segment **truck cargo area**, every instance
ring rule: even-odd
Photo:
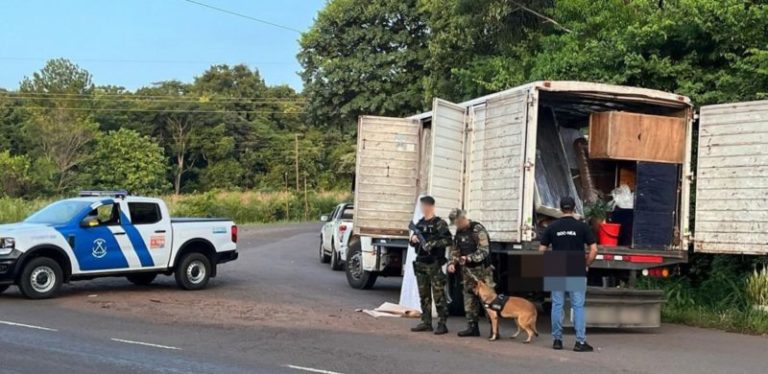
[[[617,99],[596,93],[540,91],[537,119],[534,221],[538,238],[549,223],[560,216],[558,201],[561,196],[574,196],[577,201],[577,213],[583,215],[589,206],[601,201],[607,203],[613,200],[612,191],[623,185],[628,187],[633,196],[632,208],[615,207],[608,215],[608,221],[620,226],[616,242],[601,244],[601,251],[616,254],[673,250],[678,255],[681,248],[680,217],[682,168],[686,135],[685,120],[689,113],[684,105],[638,100]]]

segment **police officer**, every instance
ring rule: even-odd
[[[575,200],[570,197],[563,197],[560,202],[560,206],[563,216],[548,226],[540,242],[539,251],[546,251],[551,246],[553,251],[564,255],[571,264],[567,264],[566,268],[577,269],[585,269],[595,260],[597,253],[597,246],[593,231],[587,224],[574,218]],[[586,327],[584,309],[586,286],[586,276],[583,280],[583,289],[551,290],[552,307],[551,316],[553,343],[553,349],[558,350],[563,349],[562,336],[563,307],[566,291],[569,295],[572,308],[576,338],[576,342],[573,350],[579,352],[590,352],[594,349],[586,341]],[[585,254],[585,247],[589,247],[589,251]]]
[[[469,220],[463,210],[456,208],[449,215],[450,222],[456,226],[456,233],[448,267],[448,272],[453,273],[460,267],[463,281],[463,289],[464,307],[468,325],[466,330],[458,332],[458,337],[473,337],[480,336],[478,324],[479,317],[483,309],[480,301],[473,291],[475,283],[473,276],[483,281],[491,287],[495,287],[490,260],[490,245],[488,232],[480,223]]]
[[[432,321],[432,300],[433,296],[439,318],[437,327],[433,332],[437,335],[447,334],[446,322],[448,315],[448,310],[445,289],[447,281],[446,274],[442,271],[442,267],[446,262],[446,247],[451,246],[451,234],[447,223],[435,215],[434,210],[435,200],[430,196],[425,196],[420,199],[420,205],[424,216],[416,225],[422,234],[426,243],[422,245],[417,235],[413,234],[410,240],[416,248],[416,258],[413,265],[418,287],[422,312],[421,323],[410,330],[416,332],[433,331]]]

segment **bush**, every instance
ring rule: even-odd
[[[762,270],[755,269],[753,273],[747,278],[746,287],[746,295],[751,305],[757,305],[768,306],[768,267],[763,267]]]

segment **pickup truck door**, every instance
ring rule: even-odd
[[[768,101],[748,102],[705,106],[700,109],[697,163],[694,248],[696,252],[728,254],[768,254],[768,166]]]
[[[171,251],[171,223],[167,212],[156,202],[138,202],[131,201],[122,203],[124,218],[122,224],[128,238],[133,245],[139,268],[146,269],[165,267],[169,262]]]
[[[132,252],[132,248],[129,241],[124,238],[126,234],[120,224],[120,206],[110,199],[91,205],[91,211],[78,219],[73,226],[66,229],[62,232],[72,247],[80,270],[84,272],[96,272],[112,270],[126,269],[130,267],[129,257]],[[94,216],[98,218],[99,224],[92,227],[83,227],[79,225],[80,221],[89,216]]]

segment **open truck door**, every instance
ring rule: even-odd
[[[493,242],[510,242],[519,243],[521,238],[523,209],[533,210],[532,206],[523,207],[524,171],[527,131],[529,90],[526,89],[487,99],[485,103],[469,107],[469,137],[467,179],[465,206],[471,218],[485,225]],[[533,180],[531,174],[529,190],[533,194]]]
[[[439,99],[435,99],[433,103],[430,149],[427,157],[430,161],[428,165],[428,194],[436,198],[436,215],[446,219],[453,208],[462,208],[463,192],[465,142],[465,107]]]
[[[696,252],[723,254],[750,254],[755,255],[768,253],[768,101],[747,102],[705,106],[700,109],[695,206],[694,248]]]

